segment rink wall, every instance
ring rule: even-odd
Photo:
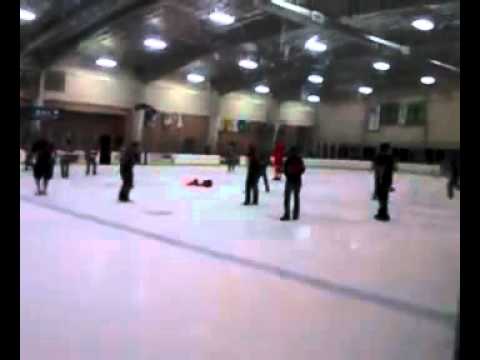
[[[164,165],[191,166],[219,166],[222,162],[221,156],[217,155],[178,154],[171,154],[149,153],[147,156],[148,164],[153,166]],[[322,159],[305,158],[304,161],[307,168],[320,168],[331,169],[350,170],[369,171],[372,166],[371,162],[355,160],[344,160]],[[398,163],[398,171],[402,173],[406,173],[422,175],[437,176],[441,176],[441,169],[440,165],[415,164],[411,163]],[[74,152],[78,159],[77,163],[84,163],[84,152],[79,150]],[[112,152],[112,165],[118,165],[119,161],[119,152]],[[246,166],[247,161],[245,156],[240,156],[240,166]],[[25,154],[24,150],[20,149],[20,162],[25,161]]]

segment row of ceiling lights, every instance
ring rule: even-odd
[[[235,23],[235,17],[216,9],[209,14],[209,19],[213,22],[221,26],[227,26]],[[314,52],[324,52],[328,48],[327,44],[321,41],[318,35],[314,35],[305,42],[305,49]],[[149,49],[155,51],[164,50],[168,45],[166,42],[158,38],[150,37],[144,40],[144,46]],[[423,31],[429,31],[435,28],[434,22],[426,18],[420,18],[413,21],[411,25],[417,29]],[[248,58],[239,60],[238,65],[242,68],[248,70],[254,70],[259,67],[257,62]],[[110,58],[102,57],[96,60],[96,64],[101,67],[108,68],[113,68],[117,66],[117,62]],[[32,21],[36,19],[36,14],[31,11],[20,8],[20,19],[24,21]],[[206,80],[205,76],[195,73],[190,73],[186,76],[188,81],[196,84],[204,82]],[[379,71],[386,71],[391,68],[390,64],[383,61],[373,62],[373,67]],[[317,74],[312,74],[307,78],[311,83],[319,85],[323,83],[324,78]],[[262,94],[267,94],[271,91],[267,85],[262,84],[255,86],[255,92]],[[358,92],[365,95],[369,95],[373,92],[373,88],[366,86],[359,86]],[[435,78],[430,76],[425,76],[421,78],[422,84],[431,85],[436,82]],[[307,100],[313,103],[320,102],[319,96],[311,94],[307,96]]]

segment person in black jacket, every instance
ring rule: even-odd
[[[259,192],[258,189],[258,182],[260,174],[261,166],[254,146],[250,146],[247,156],[248,156],[248,166],[246,182],[245,191],[245,196],[246,194],[244,205],[250,205],[252,192],[253,194],[253,205],[258,205]]]
[[[290,199],[293,192],[294,199],[293,220],[298,220],[300,213],[300,192],[302,184],[302,176],[305,171],[305,166],[297,148],[296,147],[292,147],[289,152],[287,159],[284,165],[284,172],[286,180],[284,195],[284,214],[281,220],[286,221],[290,220]]]
[[[268,167],[270,164],[270,152],[262,151],[259,157],[260,166],[259,177],[259,178],[263,178],[263,182],[265,187],[265,191],[268,193],[270,192],[270,188],[267,173]]]
[[[454,199],[454,190],[460,190],[460,155],[458,151],[454,151],[449,153],[447,159],[449,175],[449,179],[447,185],[447,195],[449,199]]]
[[[379,201],[379,210],[375,217],[376,220],[383,221],[389,221],[390,219],[388,208],[389,195],[391,187],[392,187],[393,175],[395,168],[395,163],[393,157],[390,153],[390,143],[384,143],[380,145],[380,151],[374,160],[373,166],[375,174],[376,184],[376,188],[375,192],[377,196],[377,200]]]
[[[119,202],[130,202],[130,192],[133,187],[134,177],[133,168],[137,162],[138,156],[138,143],[133,143],[123,151],[121,155],[120,162],[120,173],[122,180],[122,186],[120,190],[119,197]]]
[[[85,152],[86,170],[86,175],[89,176],[91,172],[91,170],[93,171],[93,175],[96,175],[97,171],[97,158],[98,152],[95,147],[88,147]]]
[[[44,139],[40,139],[34,144],[32,148],[32,152],[35,156],[35,163],[33,167],[33,173],[37,189],[36,195],[47,195],[48,184],[53,175],[54,163],[54,148],[53,144],[48,141]],[[42,190],[41,183],[43,179],[43,188]]]

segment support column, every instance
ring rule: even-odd
[[[42,107],[44,106],[45,98],[45,70],[41,71],[39,81],[37,95],[35,99],[34,104],[36,106]],[[31,133],[33,136],[33,138],[37,138],[40,135],[41,131],[41,121],[39,120],[32,120],[30,127]]]
[[[220,102],[221,98],[219,94],[214,90],[210,86],[209,91],[209,110],[210,112],[208,128],[208,136],[207,143],[212,153],[217,153],[218,138],[218,134],[220,126]]]

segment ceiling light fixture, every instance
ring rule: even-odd
[[[216,10],[209,14],[209,19],[213,22],[219,25],[224,26],[230,25],[234,23],[235,21],[235,17],[233,16],[218,10]]]
[[[389,70],[391,66],[388,63],[381,61],[377,62],[376,61],[373,65],[373,67],[377,70],[381,71],[385,71]]]
[[[309,81],[314,84],[319,84],[323,83],[324,79],[322,76],[313,74],[309,76],[308,77],[308,81]]]
[[[193,73],[191,73],[187,75],[187,80],[192,83],[201,83],[205,81],[205,76],[199,74]]]
[[[96,64],[101,67],[108,68],[113,68],[117,66],[117,62],[115,60],[108,58],[102,57],[96,60]]]
[[[428,85],[432,85],[436,83],[436,79],[434,77],[430,76],[422,76],[420,80],[422,84]]]
[[[268,86],[264,85],[259,85],[255,87],[255,92],[262,94],[266,94],[270,92],[270,88]]]
[[[364,95],[369,95],[373,93],[373,88],[366,86],[361,86],[358,88],[358,92]]]
[[[32,21],[36,19],[36,14],[30,11],[20,8],[20,20],[27,21]]]
[[[243,59],[238,62],[238,64],[239,66],[245,69],[252,70],[257,68],[258,67],[258,63],[250,59]]]
[[[167,47],[167,43],[164,41],[157,38],[148,38],[144,40],[144,45],[148,48],[152,50],[162,50],[166,48]]]
[[[320,97],[316,95],[309,95],[307,98],[308,101],[312,103],[319,103],[320,101]]]
[[[306,41],[305,46],[305,48],[313,52],[323,52],[327,50],[327,46],[324,42],[320,41],[318,35],[315,35]]]
[[[433,30],[435,26],[434,22],[428,19],[424,18],[420,18],[412,22],[411,25],[414,27],[418,30],[423,31],[429,31]]]

